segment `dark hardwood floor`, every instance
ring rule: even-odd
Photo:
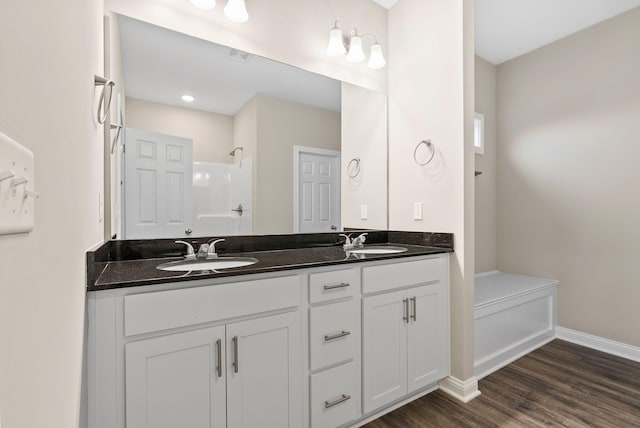
[[[560,340],[556,340],[482,379],[479,384],[482,395],[465,405],[442,392],[437,391],[400,408],[366,425],[366,428],[470,427],[535,427],[548,426],[571,427],[606,427],[617,428],[640,427],[640,363],[634,362]]]

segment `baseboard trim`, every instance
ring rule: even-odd
[[[589,334],[558,326],[556,328],[556,338],[563,340],[593,349],[638,362],[640,362],[640,347],[638,347]]]
[[[449,376],[440,382],[439,386],[442,391],[462,402],[467,403],[482,394],[478,388],[478,381],[476,377],[472,377],[466,381],[462,381],[452,376]]]

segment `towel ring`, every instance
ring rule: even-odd
[[[95,86],[103,86],[100,96],[98,106],[97,119],[100,124],[104,124],[109,113],[111,104],[113,97],[113,88],[115,85],[115,81],[101,77],[96,75],[94,78],[94,82]],[[105,93],[109,86],[109,97],[105,100]]]
[[[423,140],[417,144],[414,150],[413,154],[415,163],[420,166],[424,166],[428,164],[433,160],[435,153],[435,146],[431,140],[432,139],[427,139],[429,140]],[[419,162],[417,156],[417,152],[419,148],[422,144],[426,145],[427,147],[431,147],[431,154],[427,161],[423,163]]]
[[[360,159],[361,158],[358,157],[351,159],[347,167],[348,174],[350,178],[354,178],[358,176],[360,172]],[[351,172],[352,166],[354,164],[353,169],[353,173]]]

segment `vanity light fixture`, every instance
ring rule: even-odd
[[[185,94],[181,96],[181,98],[184,102],[188,102],[189,103],[194,101],[195,99],[195,97],[191,95],[187,94]]]
[[[193,5],[198,8],[204,10],[210,10],[215,8],[216,4],[216,0],[190,0]]]
[[[243,23],[247,21],[249,17],[244,0],[228,0],[224,10],[225,17],[230,20],[237,23]],[[216,0],[190,0],[193,6],[203,10],[210,10],[215,8],[216,4]]]
[[[347,61],[354,63],[362,62],[366,57],[363,47],[362,39],[365,37],[373,37],[374,43],[371,47],[369,56],[368,67],[372,69],[378,69],[383,68],[386,64],[381,46],[378,42],[376,37],[372,34],[359,35],[356,28],[352,30],[349,42],[345,45],[342,29],[338,26],[340,22],[336,21],[333,28],[330,30],[329,41],[326,51],[329,56],[341,56],[346,54]]]
[[[224,13],[227,18],[232,21],[238,23],[243,23],[247,21],[249,17],[245,4],[244,0],[228,0],[226,7],[224,9]]]

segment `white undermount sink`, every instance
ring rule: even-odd
[[[258,262],[258,259],[245,257],[220,257],[220,258],[198,261],[177,261],[161,264],[156,267],[157,269],[167,271],[177,271],[182,272],[201,271],[236,268],[252,265]]]
[[[376,254],[380,255],[385,254],[389,254],[405,252],[407,251],[407,248],[394,246],[366,246],[364,247],[360,247],[347,250],[349,253],[356,254]]]

